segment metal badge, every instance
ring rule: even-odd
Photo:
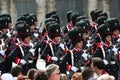
[[[59,29],[56,29],[56,32],[59,32]]]
[[[26,32],[29,32],[29,29],[26,29]]]
[[[81,36],[81,33],[79,33],[79,36]]]

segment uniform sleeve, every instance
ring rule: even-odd
[[[71,64],[70,65],[71,57],[70,53],[66,53],[63,57],[60,63],[60,69],[61,73],[66,73],[66,69],[69,68],[70,68]]]
[[[97,48],[94,53],[93,56],[94,57],[99,57],[103,59],[103,54],[100,48]]]
[[[17,64],[19,64],[21,59],[23,58],[23,57],[20,50],[16,45],[13,50],[12,48],[12,51],[10,53],[9,58],[14,62]]]
[[[47,61],[48,62],[52,61],[51,60],[51,58],[52,56],[50,47],[47,45],[46,46],[43,50],[41,54],[41,58]]]

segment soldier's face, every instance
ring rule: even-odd
[[[60,71],[58,67],[51,75],[50,78],[50,80],[60,80]]]
[[[29,44],[30,40],[30,36],[28,36],[24,39],[24,43]]]
[[[33,31],[35,30],[35,25],[31,25],[33,26],[30,26],[30,30]]]
[[[3,28],[5,29],[2,29],[3,34],[7,33],[8,29],[7,28]]]
[[[119,29],[115,29],[117,30],[113,31],[113,35],[115,36],[119,36]]]
[[[85,41],[88,36],[88,33],[83,33],[83,38]]]
[[[75,46],[76,47],[82,49],[83,45],[83,41],[78,42]]]
[[[58,36],[54,38],[54,41],[57,43],[59,43],[61,38]]]
[[[106,43],[110,43],[111,41],[111,35],[109,35],[105,37],[105,41]]]

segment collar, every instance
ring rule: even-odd
[[[73,27],[72,21],[71,20],[68,24],[69,29],[71,30]]]
[[[104,69],[103,71],[102,69],[101,74],[97,75],[100,76],[104,74],[108,74]]]
[[[110,44],[104,43],[104,47],[105,46],[109,48],[110,46]]]
[[[23,42],[21,42],[23,45],[27,47],[28,46],[30,46],[30,44],[27,44]]]
[[[119,38],[119,34],[118,36],[113,35],[112,37],[115,38]]]
[[[60,44],[51,39],[51,42],[56,45]]]
[[[77,52],[80,52],[82,50],[79,48],[75,48],[73,49]]]

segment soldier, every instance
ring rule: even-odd
[[[102,11],[100,10],[93,10],[93,12],[92,10],[90,14],[92,19],[92,24],[91,22],[92,29],[91,29],[93,33],[92,34],[98,30],[97,27],[97,19],[99,16],[101,12],[102,14]]]
[[[61,47],[60,42],[60,38],[61,40],[60,35],[60,26],[57,24],[51,24],[48,29],[48,35],[50,39],[50,42],[46,41],[46,45],[47,44],[45,48],[43,50],[41,54],[41,58],[45,60],[46,61],[46,65],[53,63],[55,64],[59,64],[59,62],[61,55],[62,52],[61,51],[60,49],[64,49],[64,46]],[[60,51],[61,53],[59,53]]]
[[[12,65],[12,63],[8,57],[9,54],[11,50],[10,48],[11,44],[10,41],[11,35],[9,31],[10,25],[11,24],[9,24],[11,20],[7,15],[4,14],[0,16],[0,32],[1,34],[0,43],[1,41],[0,46],[0,57],[2,55],[1,59],[2,58],[4,58],[4,62],[3,60],[0,64],[0,69],[2,73],[2,74],[8,72],[10,72]]]
[[[73,25],[72,24],[71,14],[72,16],[73,11],[68,11],[66,14],[67,21],[68,23],[63,27],[62,32],[63,30],[63,35],[67,35],[66,34],[70,29],[72,29]]]
[[[55,19],[53,18],[47,18],[45,21],[45,27],[47,28],[43,29],[42,35],[41,33],[42,37],[41,35],[41,41],[40,39],[39,44],[36,50],[36,53],[37,51],[40,55],[41,54],[43,50],[46,45],[45,41],[46,43],[46,41],[51,42],[49,39],[48,33],[48,29],[51,24],[55,24],[56,23],[57,24]],[[39,53],[39,49],[40,47],[40,51]]]
[[[106,47],[103,49],[106,49],[106,51],[109,49],[110,49],[111,43],[111,33],[112,35],[110,27],[106,27],[106,25],[104,24],[102,25],[101,25],[98,31],[100,34],[99,38],[100,37],[101,37],[101,41],[103,41],[102,46]],[[101,57],[103,60],[105,56],[103,56],[105,55],[100,53],[102,53],[102,49],[96,49],[96,50],[93,56],[96,57]],[[100,48],[100,45],[98,45],[97,48]],[[100,44],[101,44],[101,43],[100,42]],[[106,54],[107,54],[108,53],[106,53]]]
[[[62,73],[66,73],[66,71],[67,71],[71,72],[67,75],[69,75],[69,77],[71,77],[73,73],[77,71],[81,71],[81,66],[85,65],[83,64],[87,59],[87,54],[83,54],[82,48],[83,46],[83,35],[82,30],[77,28],[72,28],[74,29],[70,30],[68,34],[72,42],[73,48],[72,50],[67,50],[65,55],[63,57],[61,62],[60,63],[60,68]]]
[[[45,34],[47,30],[46,31],[46,26],[45,26],[47,23],[47,22],[55,20],[53,21],[57,21],[55,19],[51,17],[52,15],[56,14],[56,11],[49,11],[51,12],[47,12],[45,16],[46,20],[45,21],[45,25],[44,24],[41,34],[43,37],[44,35]]]
[[[119,20],[115,18],[109,18],[109,20],[108,18],[106,22],[107,26],[110,26],[112,31],[112,42],[114,45],[118,43],[119,41],[118,40],[120,39],[119,32],[120,29]]]
[[[117,80],[118,70],[118,65],[116,63],[116,59],[115,55],[117,54],[113,53],[116,51],[113,50],[113,46],[111,44],[111,40],[112,42],[111,38],[112,34],[111,29],[110,27],[105,25],[104,23],[103,26],[102,24],[98,30],[99,34],[100,32],[99,38],[100,36],[101,42],[100,41],[99,45],[97,45],[97,47],[93,55],[93,57],[99,57],[103,59],[106,65],[106,70],[110,75],[114,75],[116,78],[116,80]]]
[[[18,29],[18,33],[19,37],[21,40],[21,42],[20,43],[16,43],[15,42],[14,47],[9,56],[10,59],[17,64],[21,66],[22,66],[22,70],[24,75],[26,75],[27,71],[31,68],[36,68],[37,55],[34,55],[34,50],[30,44],[29,45],[30,41],[30,34],[31,36],[30,27],[28,25],[23,22],[24,23],[21,23],[16,26],[20,27]]]

